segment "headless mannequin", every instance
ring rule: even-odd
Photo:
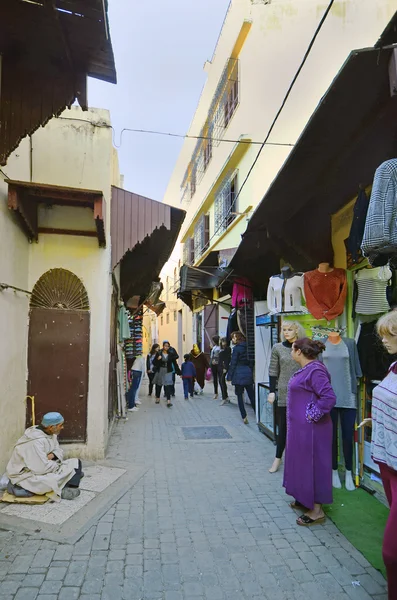
[[[319,263],[317,270],[322,273],[328,273],[333,271],[334,270],[330,265],[329,263],[325,262],[323,263]]]
[[[355,491],[355,486],[351,470],[346,469],[345,480],[345,486],[348,491]],[[337,444],[338,434],[339,412],[338,408],[333,408],[333,416],[334,438]],[[336,345],[342,344],[342,339],[339,332],[331,332],[328,336],[328,340],[331,344]],[[339,474],[338,469],[333,469],[332,484],[334,488],[341,489],[342,485]],[[353,428],[349,433],[350,439],[353,439],[354,435],[354,425]],[[348,458],[349,462],[352,463],[352,456],[348,457],[344,456],[345,460]]]
[[[283,343],[287,348],[291,347],[292,349],[292,344],[298,339],[296,330],[293,326],[289,327],[287,322],[283,326],[283,333],[285,340]],[[271,467],[269,468],[269,472],[273,473],[277,472],[281,464],[282,460],[281,455],[279,458],[277,454]],[[276,398],[276,394],[274,392],[270,392],[268,396],[268,401],[270,404],[274,404]],[[283,272],[283,269],[289,269],[292,277],[292,271],[290,267],[284,267],[280,270]]]

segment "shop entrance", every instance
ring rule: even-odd
[[[60,411],[65,419],[65,427],[61,437],[63,442],[86,442],[89,351],[90,317],[88,296],[84,286],[78,277],[69,271],[62,269],[53,269],[44,274],[38,281],[33,289],[30,307],[30,314],[28,348],[28,377],[27,394],[35,398],[35,420],[37,424],[45,412]],[[27,417],[27,427],[32,425],[32,406],[28,402]]]

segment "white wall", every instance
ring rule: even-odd
[[[108,386],[110,338],[111,267],[110,244],[110,212],[111,186],[114,175],[114,157],[109,112],[96,108],[83,113],[77,106],[63,112],[60,118],[52,119],[45,128],[38,130],[33,137],[33,180],[42,183],[103,191],[106,204],[106,217],[105,221],[107,245],[105,249],[99,247],[97,238],[65,235],[40,235],[38,244],[31,245],[29,256],[29,288],[32,289],[42,274],[52,268],[62,268],[70,270],[82,280],[87,290],[90,303],[91,319],[88,398],[87,444],[67,445],[69,455],[78,451],[80,456],[92,459],[103,458],[107,442],[108,430]],[[68,224],[72,229],[79,226],[83,229],[89,216],[86,209],[69,209],[59,208],[53,212],[44,211],[46,226],[59,227],[59,218],[68,219]]]
[[[205,66],[208,76],[189,130],[189,134],[199,135],[204,124],[221,75],[245,20],[253,22],[239,57],[240,81],[239,104],[224,134],[226,139],[237,140],[242,136],[261,142],[265,137],[328,4],[320,0],[273,0],[269,3],[246,0],[232,0],[212,61]],[[294,144],[324,94],[352,50],[374,45],[396,10],[396,0],[336,0],[325,22],[274,130],[268,142]],[[212,158],[190,204],[180,204],[182,181],[192,156],[197,140],[185,139],[164,197],[164,202],[186,209],[187,213],[180,240],[194,223],[202,205],[223,169],[233,148],[233,144],[223,143],[213,146]],[[250,206],[256,207],[263,197],[289,154],[291,147],[266,145],[238,200],[237,212],[243,212]],[[230,226],[226,235],[219,243],[217,237],[211,240],[211,250],[237,247],[248,222],[245,217]],[[237,165],[240,185],[250,170],[258,151],[258,145],[251,145]],[[211,233],[214,232],[214,205],[209,208]],[[179,245],[172,259],[182,258]],[[184,321],[182,330],[188,331],[189,323]]]
[[[3,473],[13,445],[24,429],[26,410],[25,406],[26,386],[27,330],[29,299],[25,294],[8,290],[0,291],[0,379],[2,386],[0,405],[0,421],[1,425],[0,446],[0,471]],[[28,273],[29,253],[29,244],[16,221],[14,214],[7,207],[8,187],[4,182],[4,177],[0,172],[0,283],[12,285],[29,291]],[[25,139],[16,152],[11,155],[6,166],[1,169],[11,179],[29,179],[29,142]]]

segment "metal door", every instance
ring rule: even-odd
[[[218,335],[218,304],[211,304],[204,307],[204,353],[210,353],[211,349],[212,342],[212,338],[216,335]]]
[[[54,269],[41,276],[32,293],[28,345],[28,378],[27,395],[35,397],[35,413],[36,423],[40,422],[41,418],[46,412],[59,411],[65,417],[65,426],[61,438],[63,442],[86,442],[89,358],[90,316],[88,299],[83,283],[72,273],[62,269]],[[32,425],[31,405],[28,403],[27,426]]]

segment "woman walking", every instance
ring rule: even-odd
[[[245,424],[249,424],[243,398],[244,390],[246,390],[253,409],[255,412],[255,397],[253,375],[252,369],[248,357],[246,340],[244,335],[240,332],[234,332],[232,335],[232,341],[235,346],[233,349],[229,368],[226,379],[231,382],[235,387],[235,392],[238,400],[238,404],[242,418]]]
[[[178,375],[182,375],[175,357],[175,353],[170,352],[170,345],[168,341],[164,341],[162,349],[157,352],[154,359],[153,366],[155,373],[153,380],[156,392],[156,404],[160,403],[161,390],[163,385],[167,401],[167,407],[172,407],[171,397],[173,382],[173,375],[174,371]]]
[[[288,384],[293,374],[299,370],[299,365],[292,357],[291,351],[293,343],[298,339],[305,337],[305,331],[301,324],[295,321],[284,321],[281,326],[281,334],[282,342],[274,345],[272,349],[269,370],[269,384],[270,392],[268,396],[269,403],[273,404],[276,399],[276,390],[277,392],[277,399],[275,411],[277,427],[276,445],[276,455],[272,465],[269,469],[270,474],[277,472],[280,466],[286,443],[287,429],[287,400]]]
[[[212,338],[213,345],[211,349],[210,360],[210,365],[213,379],[214,393],[214,399],[218,398],[219,369],[219,356],[221,349],[219,345],[220,339],[218,335],[217,335]]]
[[[147,395],[152,396],[153,389],[154,385],[153,381],[155,374],[153,369],[153,365],[156,355],[160,348],[160,344],[153,344],[153,345],[147,357],[146,362],[146,369],[149,380],[149,391]]]
[[[322,342],[304,338],[294,342],[291,355],[301,368],[290,379],[288,390],[287,412],[288,422],[284,482],[286,493],[294,497],[296,501],[291,504],[292,508],[306,509],[306,513],[302,514],[296,521],[299,526],[308,526],[322,523],[326,520],[321,504],[332,504],[332,442],[333,428],[330,413],[336,402],[336,397],[331,385],[330,376],[325,366],[317,358],[326,348]]]
[[[383,546],[383,559],[386,567],[388,584],[388,600],[397,600],[397,460],[397,361],[390,366],[389,372],[380,384],[374,388],[372,395],[372,431],[371,452],[373,461],[378,464],[386,496],[390,507],[390,511],[384,535]],[[381,318],[377,324],[378,333],[386,349],[389,354],[397,354],[397,311],[394,310]],[[361,425],[371,425],[371,419],[365,419]]]
[[[229,369],[231,358],[231,350],[230,345],[226,337],[222,337],[220,341],[219,365],[218,366],[219,380],[222,396],[222,401],[220,405],[223,406],[231,402],[228,397],[227,383],[226,380],[226,376]]]
[[[205,383],[205,375],[206,371],[209,367],[208,360],[204,353],[202,353],[197,344],[194,344],[190,355],[191,361],[195,367],[196,373],[196,380],[199,385],[201,389],[201,393],[202,395]]]

